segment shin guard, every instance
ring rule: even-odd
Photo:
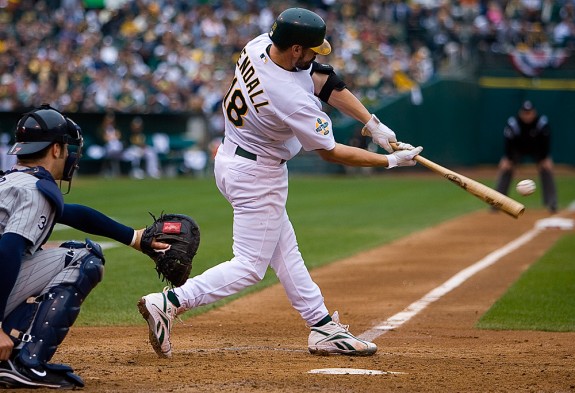
[[[19,354],[19,360],[28,367],[34,367],[46,363],[51,359],[58,347],[64,339],[79,314],[81,305],[89,293],[102,280],[104,267],[104,260],[98,246],[96,253],[89,247],[90,252],[81,258],[77,266],[79,274],[73,276],[77,278],[72,282],[63,282],[51,288],[47,292],[36,299],[39,303],[32,323],[26,336],[27,341],[23,340],[23,344]],[[90,242],[92,246],[96,244]]]

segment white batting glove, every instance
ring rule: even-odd
[[[414,146],[408,143],[398,142],[397,142],[396,146],[397,146],[396,150],[413,150],[414,148]]]
[[[366,136],[370,136],[374,142],[390,153],[392,153],[393,149],[390,144],[390,142],[397,142],[396,136],[394,132],[379,120],[376,116],[372,114],[371,118],[365,125],[362,130],[362,135]]]
[[[416,165],[416,160],[415,162],[414,157],[421,153],[423,149],[421,146],[408,150],[399,150],[391,154],[386,156],[388,159],[389,164],[386,169],[390,169],[396,167],[408,166],[412,166]]]

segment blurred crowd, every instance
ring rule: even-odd
[[[290,6],[308,7],[323,16],[328,26],[328,37],[335,51],[325,61],[332,64],[348,85],[367,104],[409,90],[433,77],[439,70],[457,66],[472,60],[475,50],[506,52],[521,45],[573,48],[575,44],[575,0],[410,0],[320,0],[310,1],[218,0],[121,0],[117,8],[90,8],[82,0],[0,0],[0,111],[18,111],[46,102],[66,112],[105,112],[109,110],[128,113],[203,112],[218,127],[221,98],[228,86],[238,54],[248,40],[268,30],[279,12]]]

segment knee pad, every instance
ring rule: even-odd
[[[92,242],[88,239],[86,239],[86,247],[90,252],[81,259],[79,264],[80,272],[77,283],[73,283],[86,297],[92,289],[102,280],[104,272],[104,266],[105,262],[101,248],[98,244]]]
[[[90,239],[86,239],[86,243],[72,241],[60,244],[60,247],[69,249],[68,257],[71,259],[66,262],[67,267],[71,263],[78,268],[79,272],[77,278],[63,283],[73,285],[85,296],[101,281],[103,277],[105,261],[102,250],[100,245],[91,241]],[[89,252],[79,259],[73,262],[76,249],[87,249]]]
[[[58,347],[64,339],[79,314],[81,305],[89,293],[101,280],[103,276],[104,262],[99,246],[94,254],[86,243],[85,247],[91,250],[78,261],[78,275],[73,275],[76,280],[69,282],[63,282],[50,289],[42,295],[35,299],[36,305],[36,310],[33,316],[33,320],[28,324],[29,328],[20,330],[20,332],[27,331],[27,333],[21,334],[19,339],[23,344],[19,354],[20,362],[29,367],[34,367],[47,362],[51,359]],[[15,318],[19,327],[23,326],[29,319],[30,310],[22,305],[22,310]],[[20,309],[19,306],[10,316]]]

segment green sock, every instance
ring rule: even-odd
[[[312,326],[313,327],[319,327],[324,325],[332,321],[332,319],[330,315],[329,314],[317,323]]]
[[[179,307],[181,306],[179,301],[175,293],[171,290],[167,291],[167,297],[169,301],[177,307]]]

